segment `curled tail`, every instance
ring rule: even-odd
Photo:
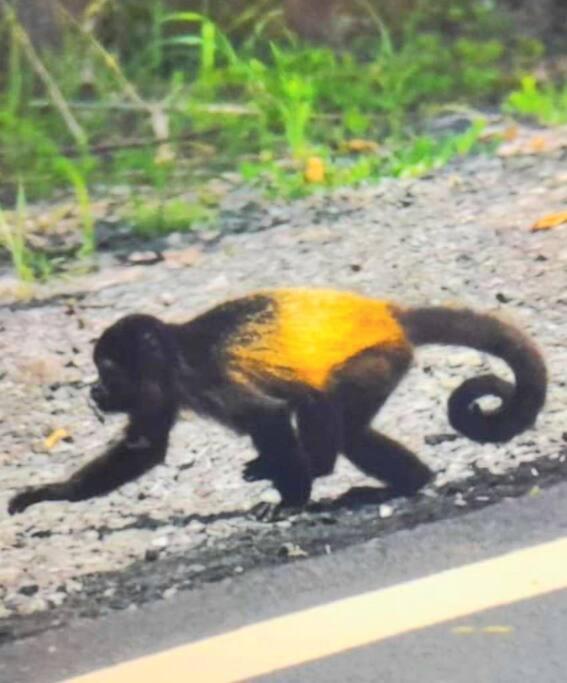
[[[448,344],[469,347],[491,354],[504,360],[511,368],[515,376],[515,385],[492,374],[488,374],[466,380],[451,394],[448,403],[448,417],[453,428],[476,442],[505,442],[533,425],[545,401],[547,381],[546,367],[543,358],[533,343],[518,329],[494,317],[465,309],[454,309],[442,307],[428,307],[403,310],[396,315],[403,326],[410,341],[415,345],[430,344]],[[501,399],[501,405],[492,411],[482,410],[476,401],[485,395],[495,396]]]

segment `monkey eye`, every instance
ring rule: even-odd
[[[97,364],[98,366],[99,373],[103,379],[105,378],[112,377],[116,375],[120,369],[117,363],[111,359],[105,357]]]
[[[121,374],[121,368],[116,362],[109,358],[106,357],[101,359],[97,365],[101,381],[106,385],[113,384]]]

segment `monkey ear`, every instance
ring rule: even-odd
[[[160,412],[168,399],[169,370],[172,360],[167,358],[167,347],[158,330],[146,329],[139,335],[138,348],[139,378],[139,392],[136,412],[149,415]]]
[[[156,368],[161,366],[167,361],[164,347],[162,341],[154,330],[145,330],[140,337],[139,350],[141,363],[147,368],[149,363],[152,368]]]

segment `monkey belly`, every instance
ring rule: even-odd
[[[286,381],[299,382],[323,390],[334,370],[350,358],[371,347],[398,348],[408,346],[402,327],[394,316],[389,303],[346,292],[311,289],[283,289],[265,293],[272,303],[270,315],[262,315],[245,323],[230,349],[232,377],[239,380],[249,377],[270,376]]]

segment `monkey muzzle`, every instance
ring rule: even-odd
[[[90,394],[88,401],[89,406],[100,423],[105,423],[105,418],[103,413],[104,407],[104,401],[106,396],[106,392],[100,383],[98,382],[91,387]]]
[[[98,406],[104,402],[106,392],[100,382],[95,382],[97,383],[93,384],[90,390],[90,397],[93,402]]]

